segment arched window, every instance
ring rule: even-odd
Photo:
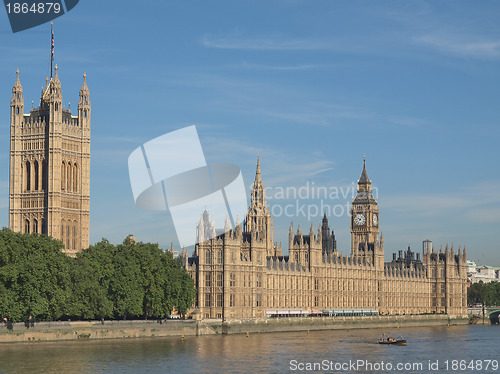
[[[61,229],[60,238],[64,243],[63,237],[64,239],[64,220],[62,220],[61,223]]]
[[[72,176],[71,163],[68,163],[67,168],[67,175],[66,173],[67,181],[67,191],[70,192],[72,187],[71,182],[72,178],[70,177]]]
[[[34,190],[39,190],[39,165],[37,160],[35,160],[34,163]]]
[[[70,249],[70,226],[68,221],[68,225],[66,227],[66,249]]]
[[[30,233],[30,222],[27,218],[25,221],[24,230],[25,233]]]
[[[26,182],[25,186],[25,190],[29,191],[31,186],[31,166],[29,161],[26,161],[25,168],[25,178],[24,178]]]
[[[32,232],[34,233],[38,233],[38,222],[35,218],[33,221],[32,228]]]
[[[42,163],[42,189],[47,189],[47,162],[45,159]]]
[[[78,192],[78,167],[76,163],[75,163],[73,167],[73,190],[74,192]]]
[[[45,219],[42,218],[41,223],[42,227],[41,225],[41,233],[43,234],[47,234],[47,228]]]
[[[66,165],[64,161],[62,162],[61,171],[61,189],[64,190],[65,190],[66,182]]]
[[[72,247],[73,249],[77,249],[76,243],[77,241],[78,228],[77,227],[77,220],[73,221],[72,236]]]

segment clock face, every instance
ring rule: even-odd
[[[364,214],[357,214],[354,219],[354,222],[359,226],[365,224],[366,220]]]
[[[378,223],[378,217],[375,213],[373,216],[373,224],[376,226]]]

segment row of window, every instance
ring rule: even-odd
[[[212,252],[210,251],[206,251],[205,254],[205,263],[209,265],[212,264]],[[217,251],[217,262],[218,264],[222,264],[223,262],[223,254],[222,250],[218,250],[220,251]]]
[[[78,229],[78,224],[76,220],[70,221],[72,220],[61,220],[61,229],[60,238],[65,246],[65,249],[77,249]]]
[[[47,188],[47,161],[40,162],[37,160],[33,161],[26,161],[23,166],[23,186],[25,191],[38,191]],[[69,162],[67,163],[63,161],[61,167],[61,189],[70,192],[78,192],[78,164]]]
[[[78,192],[78,164],[76,163],[67,162],[63,161],[61,167],[61,190],[65,190],[68,192]]]
[[[27,161],[23,164],[22,168],[23,182],[23,189],[26,191],[36,191],[41,190],[46,188],[47,183],[45,172],[47,165],[46,160],[40,163],[37,159],[33,161]]]
[[[223,272],[219,272],[215,274],[215,287],[223,287]],[[212,287],[212,276],[213,272],[205,272],[205,287]],[[229,273],[229,277],[230,287],[236,287],[236,277],[235,273]],[[262,287],[262,277],[260,274],[256,274],[256,287]],[[243,287],[247,287],[247,276],[243,273]],[[248,276],[248,287],[252,286],[251,285],[251,278],[249,273]]]
[[[206,252],[205,250],[205,264],[210,265],[212,264],[213,257],[211,251],[207,250]],[[220,251],[217,251],[217,255],[216,262],[213,263],[215,264],[223,264],[223,254],[222,250],[218,250]],[[236,259],[235,251],[231,251],[231,262],[235,263]],[[258,253],[257,256],[257,263],[261,264],[262,262],[262,253]],[[309,261],[307,260],[308,258],[306,254],[306,256],[306,261]]]
[[[215,299],[213,299],[211,293],[205,293],[204,302],[204,307],[223,307],[223,294],[219,293],[215,294]],[[243,306],[251,306],[252,302],[250,296],[242,295],[243,301]],[[236,299],[235,294],[229,294],[229,306],[232,307],[236,306]],[[259,294],[257,294],[255,300],[255,306],[258,307],[264,306],[262,304],[262,296]],[[215,301],[215,303],[212,302]]]
[[[46,223],[44,219],[41,219],[40,224],[38,220],[34,218],[30,221],[29,219],[25,219],[24,224],[24,233],[36,233],[47,234],[47,228]]]

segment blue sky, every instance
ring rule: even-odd
[[[469,259],[500,267],[500,177],[497,163],[500,134],[500,30],[498,1],[467,2],[463,1],[299,1],[80,1],[77,7],[55,21],[55,61],[58,65],[65,105],[75,109],[84,71],[92,99],[91,207],[91,244],[105,237],[117,243],[132,232],[139,240],[157,242],[164,247],[177,242],[169,213],[139,210],[134,204],[127,169],[127,156],[144,141],[195,123],[208,162],[231,162],[240,166],[247,186],[253,181],[257,155],[260,151],[263,179],[275,212],[297,201],[276,195],[280,188],[306,188],[310,195],[298,202],[306,207],[321,206],[321,200],[310,196],[316,186],[349,192],[361,173],[363,156],[366,152],[368,173],[378,191],[381,228],[384,234],[387,260],[394,251],[409,246],[420,251],[422,239],[431,239],[435,245],[466,245]],[[0,11],[0,130],[4,135],[0,139],[0,226],[8,226],[9,106],[16,68],[20,68],[26,111],[39,100],[40,90],[50,69],[50,26],[46,24],[12,35],[6,13]],[[318,227],[321,212],[309,219],[299,211],[292,218],[284,215],[274,217],[275,240],[282,241],[286,252],[289,221],[308,230],[311,220]],[[344,254],[350,251],[349,217],[338,208],[330,218]],[[351,198],[328,196],[322,203],[344,207]]]

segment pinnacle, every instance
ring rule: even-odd
[[[361,176],[359,180],[358,179],[358,184],[371,184],[371,182],[368,176],[366,169],[366,162],[364,159],[363,164],[363,168]]]
[[[20,82],[19,76],[20,72],[18,68],[16,71],[16,80],[14,86],[14,88],[22,88],[22,86]]]
[[[260,161],[260,155],[258,154],[257,164],[256,173],[255,181],[257,181],[261,182],[262,180],[261,176]]]
[[[83,83],[80,91],[80,95],[84,94],[88,94],[89,90],[87,85],[86,83],[86,79],[87,75],[84,71],[83,76]]]

